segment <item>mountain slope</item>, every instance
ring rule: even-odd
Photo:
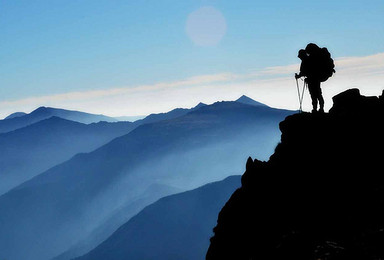
[[[16,129],[24,127],[45,119],[47,119],[54,116],[69,120],[78,122],[86,124],[98,122],[102,121],[111,122],[117,122],[117,120],[113,118],[102,115],[98,115],[82,112],[62,109],[46,107],[40,107],[28,114],[20,116],[8,118],[0,120],[0,133],[4,133],[12,131]]]
[[[212,105],[203,107],[177,118],[139,126],[128,134],[117,138],[109,143],[90,153],[77,155],[70,160],[54,167],[0,197],[0,211],[7,214],[0,214],[0,257],[11,259],[48,259],[65,251],[87,237],[117,210],[138,199],[147,188],[156,183],[175,187],[185,191],[222,178],[240,171],[241,163],[250,154],[266,158],[271,154],[279,136],[277,123],[293,112],[263,107],[246,105],[235,102],[219,102]],[[108,230],[104,234],[106,239],[114,230]]]
[[[132,216],[139,212],[143,209],[143,205],[149,205],[153,203],[160,198],[167,196],[171,194],[175,194],[180,192],[180,190],[174,187],[158,184],[154,184],[149,186],[145,192],[139,196],[136,200],[134,199],[128,203],[123,207],[116,210],[110,217],[106,219],[94,230],[84,239],[56,257],[51,260],[68,260],[84,254],[90,251],[103,242],[107,238],[106,233],[110,234],[119,228],[121,224],[127,222],[130,218]]]
[[[82,152],[89,152],[110,141],[114,138],[127,133],[135,128],[135,124],[129,122],[109,123],[105,122],[95,123],[87,125],[80,123],[63,119],[58,117],[52,117],[19,129],[6,133],[0,134],[0,170],[0,194],[1,194],[42,172],[52,167],[69,159],[76,154]]]
[[[188,260],[203,259],[209,244],[209,238],[212,233],[212,226],[215,222],[218,212],[230,195],[240,184],[240,176],[233,176],[225,179],[225,180],[205,185],[194,190],[165,197],[147,207],[117,230],[113,235],[92,251],[76,260],[86,260],[90,259],[95,260],[101,259],[118,260],[126,259],[135,260],[149,259],[158,260],[176,260],[183,259]]]
[[[268,162],[263,162],[249,158],[246,167],[246,171],[242,177],[242,187],[235,191],[220,213],[206,258],[207,260],[232,259],[346,259],[355,260],[384,259],[384,183],[382,179],[382,162],[384,142],[382,136],[384,129],[384,97],[362,97],[357,89],[352,89],[333,97],[334,105],[329,114],[314,114],[302,113],[287,117],[280,125],[282,134],[280,143]]]

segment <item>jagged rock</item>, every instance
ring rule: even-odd
[[[256,174],[253,173],[263,171],[262,169],[264,168],[265,164],[265,162],[260,161],[256,159],[254,160],[253,161],[251,157],[249,157],[246,164],[246,171],[243,175],[241,179],[242,187],[247,190],[248,186],[246,186],[250,183],[254,183],[258,177],[259,178],[261,177]]]
[[[334,105],[330,111],[330,113],[336,114],[340,116],[351,115],[355,116],[358,115],[374,115],[379,112],[378,107],[380,102],[382,102],[379,98],[374,96],[370,97],[366,97],[361,95],[359,89],[350,89],[337,95],[333,97]]]
[[[381,177],[383,170],[382,162],[384,142],[382,136],[384,128],[384,120],[383,97],[362,97],[357,88],[342,93],[334,97],[334,106],[327,114],[315,114],[303,113],[290,116],[280,123],[281,141],[268,162],[248,159],[245,172],[242,178],[242,187],[235,191],[218,216],[218,223],[214,230],[215,235],[211,239],[211,244],[206,256],[206,260],[227,259],[307,259],[360,259],[384,259],[384,182]]]

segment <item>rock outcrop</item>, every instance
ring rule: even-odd
[[[352,89],[333,97],[334,105],[329,113],[319,114],[300,113],[288,117],[280,123],[281,141],[267,163],[249,158],[246,165],[246,170],[242,178],[242,187],[235,191],[220,213],[206,258],[208,260],[234,259],[238,260],[247,259],[349,259],[384,259],[384,192],[383,169],[384,97],[367,97],[361,96],[358,89]]]

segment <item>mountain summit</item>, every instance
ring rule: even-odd
[[[328,114],[316,114],[302,113],[289,116],[280,123],[281,141],[267,163],[249,158],[242,179],[242,187],[235,191],[220,213],[206,258],[207,260],[226,259],[336,259],[384,259],[384,183],[381,177],[383,170],[382,162],[384,142],[382,135],[384,131],[384,96],[376,97],[367,97],[361,96],[358,89],[352,89],[333,97],[334,105]]]
[[[26,115],[26,113],[22,112],[17,112],[13,113],[4,118],[5,119],[10,119]]]
[[[40,118],[40,117],[47,118],[54,116],[69,120],[75,121],[86,124],[99,122],[102,121],[110,122],[114,122],[118,121],[114,118],[99,114],[92,114],[78,111],[62,109],[42,106],[33,111],[29,114],[31,117]]]
[[[234,102],[236,102],[249,105],[258,106],[263,106],[267,107],[266,105],[252,99],[247,96],[243,95]]]

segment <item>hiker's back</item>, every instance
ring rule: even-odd
[[[332,76],[335,71],[334,69],[335,67],[333,59],[332,60],[331,55],[328,50],[326,47],[320,49],[319,62],[320,71],[319,69],[320,74],[319,77],[320,81],[324,82],[325,81],[330,77]]]
[[[332,76],[335,71],[334,68],[334,62],[327,48],[320,48],[315,44],[311,43],[307,45],[306,50],[309,54],[309,71],[310,71],[308,75],[313,79],[323,82],[327,80],[328,78]]]

